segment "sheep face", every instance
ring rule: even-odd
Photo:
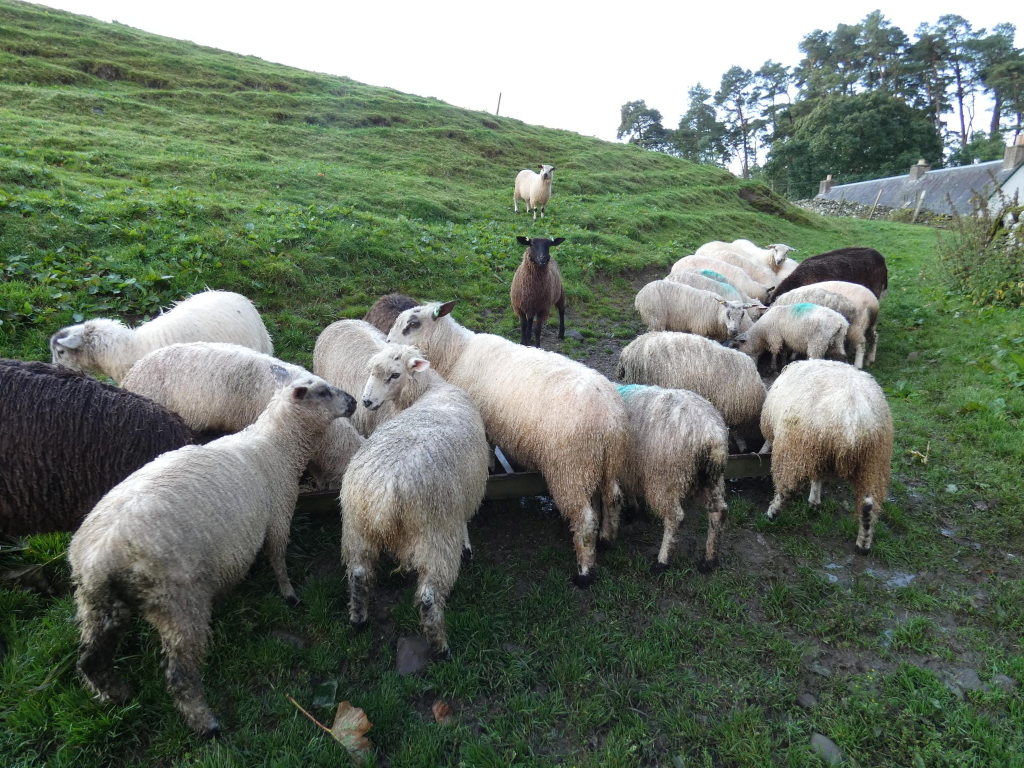
[[[719,300],[719,304],[723,307],[725,316],[725,322],[727,333],[727,338],[735,338],[739,333],[741,324],[744,319],[747,310],[759,306],[754,304],[745,304],[740,302],[732,301]]]
[[[89,373],[93,372],[96,368],[93,356],[91,339],[92,335],[92,329],[89,323],[66,327],[50,337],[51,362],[77,371]],[[91,321],[92,325],[97,321]]]
[[[530,238],[518,235],[517,240],[520,244],[527,246],[528,250],[524,255],[528,255],[531,262],[540,267],[546,266],[550,260],[550,248],[558,245],[564,242],[565,238],[559,237],[554,239],[540,238]]]
[[[767,247],[771,252],[771,258],[776,270],[782,266],[786,259],[789,252],[797,250],[785,244],[772,244]]]
[[[551,181],[553,177],[554,166],[541,164],[540,169],[540,174],[541,178],[545,181]]]
[[[298,407],[310,410],[326,409],[332,419],[351,416],[355,412],[356,402],[351,395],[315,376],[306,376],[295,379],[285,386],[279,396],[289,397]]]
[[[435,303],[416,307],[405,311],[399,315],[388,336],[388,341],[419,346],[418,340],[428,333],[429,326],[441,318],[451,313],[455,305],[455,300],[444,303]]]
[[[420,356],[415,348],[404,345],[388,345],[394,347],[380,351],[369,360],[369,376],[361,397],[362,404],[369,410],[377,410],[385,401],[397,399],[406,385],[408,377],[413,377],[417,374],[430,368],[430,362]]]

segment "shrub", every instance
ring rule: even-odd
[[[1024,214],[1024,206],[1014,206],[1004,210],[997,219],[984,212],[980,216],[956,217],[949,234],[940,241],[939,254],[947,282],[952,290],[963,295],[976,305],[996,305],[1008,307],[1024,307],[1024,227],[1018,226],[1014,234],[1003,225],[1009,212],[1016,221]]]

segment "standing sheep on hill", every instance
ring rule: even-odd
[[[137,469],[163,453],[195,442],[193,433],[179,416],[146,398],[92,378],[80,372],[47,363],[0,359],[0,535],[19,535],[74,530],[104,494]]]
[[[416,345],[444,378],[467,392],[479,409],[489,437],[511,459],[543,474],[555,504],[572,528],[578,566],[577,586],[588,586],[594,579],[599,520],[591,498],[600,492],[605,514],[600,524],[600,539],[613,541],[618,529],[619,478],[628,438],[628,426],[624,407],[614,385],[595,370],[555,353],[520,345],[493,334],[474,333],[449,317],[455,302],[427,304],[401,313],[389,336],[390,341]]]
[[[289,380],[311,375],[305,369],[240,345],[210,342],[193,342],[162,347],[146,355],[134,365],[122,382],[122,388],[147,397],[177,413],[197,432],[236,433],[256,421],[278,390]],[[349,460],[364,440],[348,419],[336,419],[328,426],[323,439],[311,456],[309,471],[320,488],[338,488]],[[285,371],[291,379],[280,377],[280,371]]]
[[[236,293],[221,291],[204,291],[177,303],[172,309],[131,330],[117,319],[93,319],[58,331],[50,339],[52,362],[80,371],[103,374],[119,383],[138,359],[152,350],[175,343],[201,341],[236,343],[267,354],[274,353],[271,339],[258,312],[248,298]]]
[[[342,553],[349,583],[351,624],[358,629],[367,625],[369,593],[379,552],[384,548],[397,556],[403,568],[418,572],[416,599],[422,627],[436,655],[450,656],[444,617],[445,602],[457,578],[464,549],[468,547],[466,525],[484,498],[490,453],[482,419],[470,396],[438,375],[414,347],[394,343],[369,360],[370,374],[360,400],[371,410],[388,400],[395,404],[396,415],[380,425],[352,460],[342,484],[341,503],[343,514]]]
[[[519,236],[516,240],[527,248],[513,278],[510,292],[512,309],[520,320],[521,344],[528,345],[532,334],[535,338],[534,345],[539,347],[541,334],[550,314],[551,306],[558,309],[559,325],[558,339],[564,339],[564,322],[565,296],[557,262],[550,256],[550,248],[563,243],[565,238],[530,238]]]
[[[363,319],[385,334],[387,334],[399,314],[403,311],[418,305],[418,301],[406,295],[398,293],[390,293],[380,297],[368,311]]]
[[[123,702],[132,694],[112,664],[119,640],[128,626],[132,608],[139,611],[161,636],[167,684],[174,702],[192,729],[204,736],[216,735],[221,729],[203,695],[200,666],[209,634],[213,598],[240,582],[262,548],[276,576],[281,595],[294,604],[298,599],[287,575],[285,555],[291,521],[299,490],[299,476],[330,421],[353,413],[354,399],[311,374],[283,387],[256,422],[237,434],[225,436],[204,446],[192,446],[167,453],[133,473],[103,497],[74,536],[67,552],[73,576],[81,643],[78,669],[88,687],[102,698]]]
[[[527,213],[533,208],[533,218],[536,222],[538,208],[543,219],[546,204],[550,200],[554,166],[541,164],[539,174],[529,169],[521,170],[516,176],[514,188],[514,211],[518,214],[518,200],[524,200],[527,205]]]
[[[746,451],[747,439],[757,439],[758,424],[766,390],[753,361],[747,355],[695,334],[670,332],[650,332],[637,337],[621,351],[617,367],[617,378],[628,384],[640,384],[693,391],[710,401],[722,415],[740,452]]]
[[[855,506],[859,524],[855,551],[866,555],[872,547],[875,526],[887,493],[893,444],[893,426],[890,410],[882,390],[870,374],[840,362],[813,360],[793,363],[786,367],[770,389],[761,418],[761,429],[767,441],[761,452],[772,452],[772,474],[776,492],[766,514],[769,519],[776,519],[785,500],[804,482],[810,480],[811,487],[808,503],[814,506],[820,505],[822,482],[826,477],[834,476],[853,485]]]
[[[728,431],[720,413],[708,400],[690,391],[652,386],[626,385],[617,387],[625,404],[630,426],[630,446],[623,476],[624,493],[643,496],[652,510],[664,521],[664,533],[657,560],[660,569],[667,568],[674,546],[678,528],[684,517],[681,501],[695,493],[701,497],[708,514],[708,533],[701,570],[709,570],[718,564],[718,541],[725,519],[724,473],[728,455]]]

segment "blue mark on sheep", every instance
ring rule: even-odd
[[[813,310],[816,306],[815,304],[807,302],[792,305],[791,311],[795,316],[800,316]]]
[[[727,278],[719,273],[715,271],[708,269],[700,269],[700,274],[711,279],[721,282],[728,283]]]
[[[643,385],[629,384],[631,385],[617,385],[617,389],[620,395],[623,399],[627,399],[643,388]]]

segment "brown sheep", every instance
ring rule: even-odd
[[[363,320],[378,328],[382,333],[387,334],[398,315],[405,310],[416,306],[420,303],[409,296],[398,293],[390,293],[380,297],[365,315]]]
[[[534,345],[539,347],[542,329],[548,319],[552,305],[558,309],[559,319],[558,339],[564,339],[564,320],[565,296],[557,263],[550,257],[550,248],[563,243],[565,238],[529,238],[520,235],[517,240],[527,248],[513,278],[510,294],[513,311],[520,318],[521,341],[522,345],[529,345],[531,333],[535,337]]]

